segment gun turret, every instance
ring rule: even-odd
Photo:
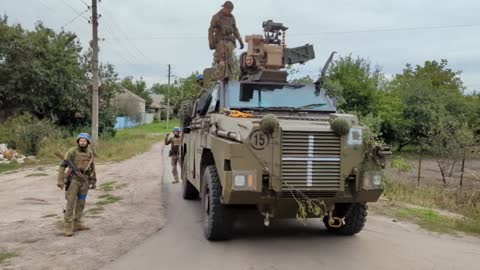
[[[264,22],[263,22],[262,26],[264,30],[264,40],[266,44],[271,44],[282,45],[282,41],[279,37],[283,35],[286,30],[288,30],[288,27],[285,27],[282,23],[278,23],[271,21],[273,20],[269,20]]]
[[[271,19],[263,22],[264,35],[247,35],[245,39],[248,44],[248,52],[241,55],[240,61],[243,68],[244,66],[244,61],[247,54],[252,56],[255,58],[257,66],[260,70],[257,74],[249,75],[247,80],[260,81],[286,81],[287,76],[287,72],[280,70],[291,64],[304,63],[315,58],[313,47],[314,46],[309,44],[294,48],[286,48],[286,31],[288,28],[281,23],[273,22]]]

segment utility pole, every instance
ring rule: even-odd
[[[96,150],[98,146],[99,141],[98,140],[99,117],[98,98],[99,74],[98,55],[98,23],[97,4],[97,0],[92,0],[92,31],[93,35],[92,44],[92,70],[93,74],[92,91],[92,132],[94,148]]]
[[[169,125],[170,109],[170,92],[171,80],[170,82],[171,74],[171,66],[172,65],[168,64],[168,81],[167,98],[167,130],[169,129]]]

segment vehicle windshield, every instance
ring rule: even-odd
[[[230,108],[249,109],[254,109],[273,110],[278,109],[306,111],[336,112],[336,110],[331,99],[327,97],[324,91],[319,91],[312,85],[294,85],[270,84],[248,83],[239,83],[235,81],[230,81],[228,87],[227,104]]]

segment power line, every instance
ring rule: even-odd
[[[114,37],[115,32],[110,24],[107,20],[104,20],[104,25],[107,31],[104,32],[106,38],[109,39],[108,36]],[[128,46],[124,46],[124,48],[123,50],[127,56],[128,55],[132,60],[133,58],[133,62],[136,62],[137,58],[132,52]],[[117,46],[115,46],[114,45],[110,43],[112,47],[118,47],[118,45],[119,45],[123,44],[119,42],[116,43]],[[109,38],[112,40],[114,40],[114,38]],[[102,17],[105,18],[105,16]],[[130,59],[129,62],[131,62]]]
[[[86,6],[90,8],[90,5],[83,0],[79,0],[86,5]]]
[[[119,24],[117,24],[111,12],[104,6],[103,5],[103,10],[107,16],[107,20],[109,20],[114,29],[115,28],[119,30],[120,34],[126,37],[128,36],[126,32],[121,28]],[[138,47],[133,44],[131,44],[134,49],[147,61],[149,61],[149,60],[146,56]],[[127,38],[124,40],[128,40]]]
[[[66,0],[60,0],[73,11],[78,15],[81,16],[88,22],[90,21],[87,17],[83,16],[84,15],[76,10],[76,9],[66,2],[64,1]]]
[[[77,19],[84,14],[90,10],[85,10],[84,12],[79,14],[71,20],[63,25],[63,26],[59,28],[62,29],[68,25],[72,23]]]
[[[427,30],[443,29],[460,28],[465,28],[476,27],[480,26],[480,24],[467,24],[463,25],[457,25],[435,26],[411,27],[388,28],[380,29],[350,30],[352,31],[325,31],[313,33],[288,34],[289,37],[293,37],[312,36],[330,34],[344,34],[363,33],[386,32],[412,31]],[[165,36],[139,37],[126,37],[127,40],[163,40],[186,39],[206,39],[206,36],[171,36],[167,35]]]

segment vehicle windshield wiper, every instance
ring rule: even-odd
[[[313,107],[318,107],[327,105],[327,103],[312,103],[314,104],[310,104],[301,106],[294,108],[294,110],[298,110],[305,109]]]

